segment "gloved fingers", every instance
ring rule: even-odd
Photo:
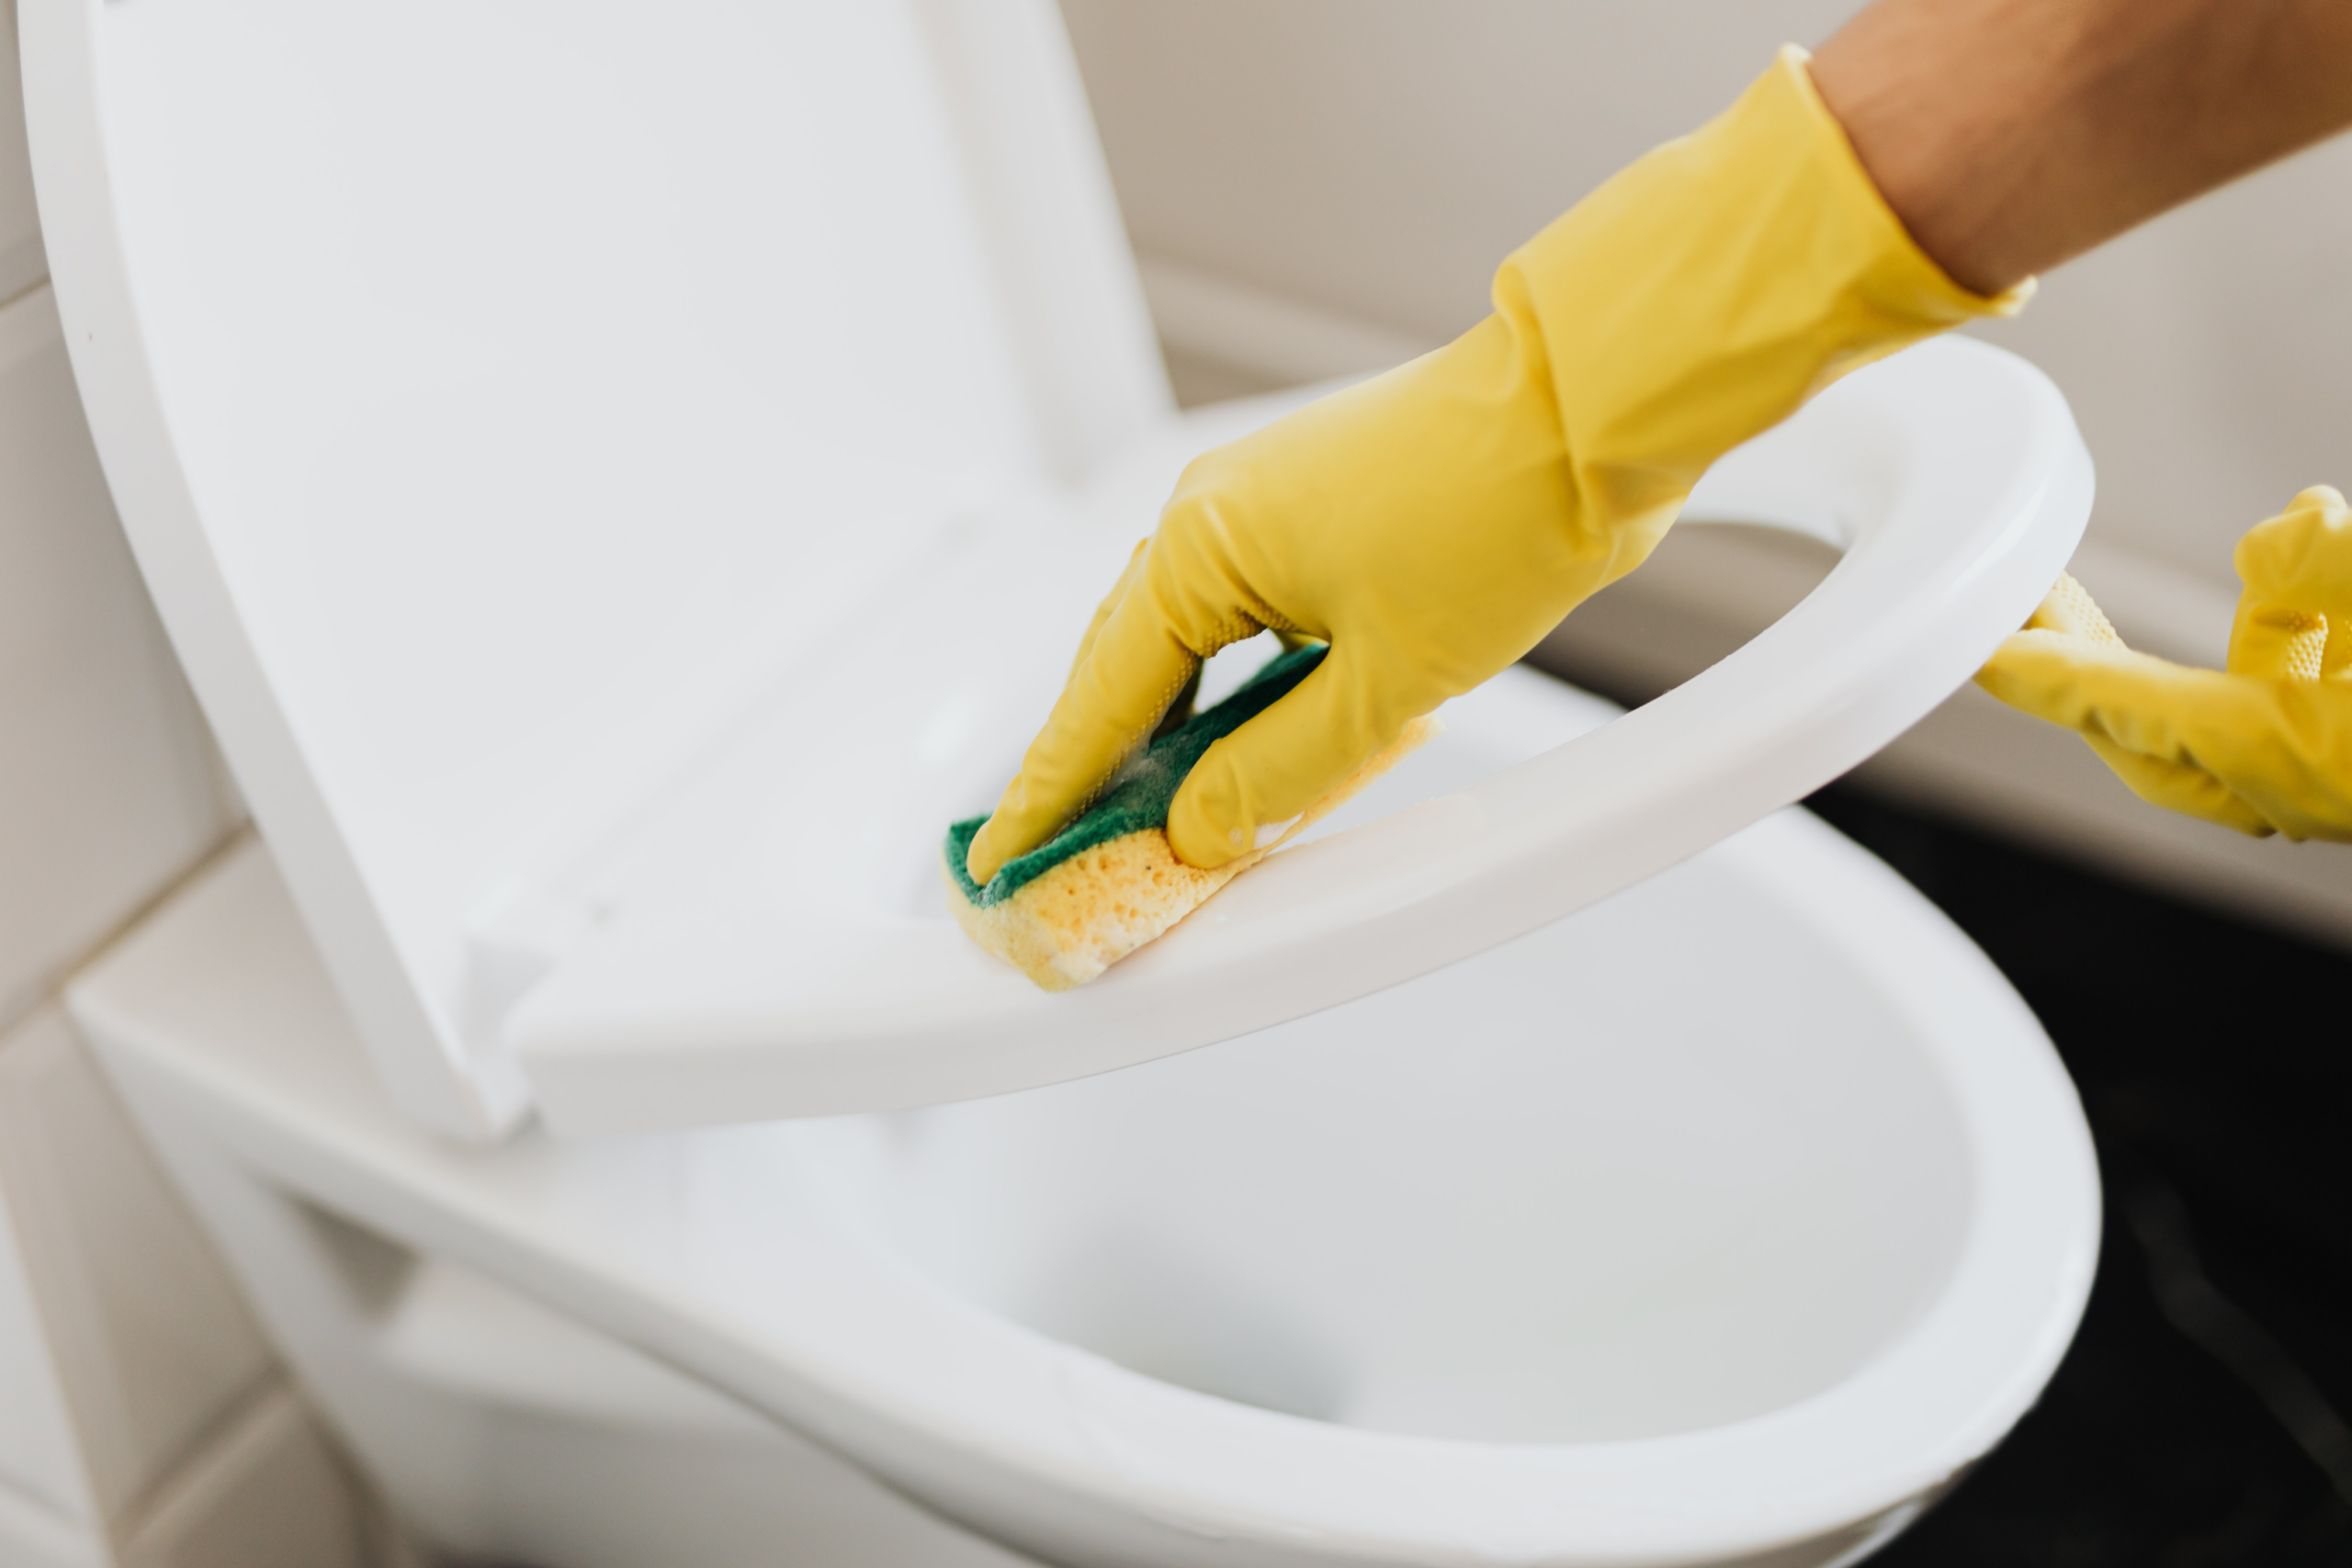
[[[2089,593],[2071,575],[2062,572],[2048,594],[2026,624],[2026,627],[2086,637],[2093,642],[2120,647],[2124,643]]]
[[[1151,544],[1151,537],[1148,536],[1137,543],[1112,589],[1098,604],[1076,649],[1066,681],[1074,677],[1090,654],[1102,628],[1124,599],[1131,585],[1140,575]]]
[[[2187,739],[2207,769],[2291,840],[2352,840],[2352,691],[2341,681],[2257,682],[2227,677],[2232,682],[2229,701],[2213,703],[2188,716]]]
[[[1044,844],[1098,794],[1130,751],[1150,735],[1170,705],[1196,682],[1199,662],[1161,612],[1143,570],[1131,560],[1126,591],[1094,629],[1087,649],[990,818],[972,840],[966,867],[975,882],[984,885],[1006,862]]]
[[[1152,542],[1148,536],[1138,542],[1111,592],[1098,604],[1074,654],[1067,682],[1084,665],[1101,631],[1141,573]],[[1191,678],[1169,705],[1148,739],[1155,739],[1191,717],[1201,677],[1197,665]]]
[[[2129,784],[2153,801],[2246,831],[2260,833],[2256,820],[2291,838],[2352,838],[2352,795],[2342,781],[2352,778],[2352,694],[2336,682],[2268,681],[2183,666],[2046,632],[2014,633],[1979,675],[1979,682],[2007,702],[2090,738]],[[2203,774],[2239,804],[2232,807],[2195,778]],[[2138,763],[2116,764],[2117,752],[2143,759]]]
[[[2316,681],[2322,676],[2330,637],[2330,622],[2327,616],[2281,603],[2256,601],[2249,593],[2240,600],[2228,650],[2227,668],[2231,673],[2266,680]]]
[[[2148,803],[2256,837],[2268,837],[2278,830],[2268,819],[2206,770],[2193,764],[2152,757],[2132,750],[2104,736],[2086,736],[2089,747],[2132,793]]]
[[[1180,727],[1193,716],[1204,665],[1196,661],[1191,674],[1174,698],[1170,703],[1148,739],[1156,740]]]
[[[2025,630],[2008,635],[1975,675],[1975,682],[2007,705],[2087,736],[2106,736],[2146,755],[2172,755],[2174,739],[2165,732],[2166,717],[2198,697],[2207,682],[2231,680],[2214,670],[2193,670],[2121,647],[2051,630]]]
[[[1375,700],[1347,657],[1347,644],[1340,640],[1314,671],[1266,711],[1212,746],[1193,768],[1171,804],[1167,831],[1177,856],[1190,864],[1212,869],[1273,840],[1309,806],[1348,778],[1369,757],[1395,739],[1408,716]]]
[[[2352,615],[2336,615],[2324,617],[2328,628],[2323,649],[2320,675],[2323,680],[2339,680],[2352,673]]]
[[[2137,796],[2157,806],[2257,837],[2277,830],[2269,820],[2202,764],[2177,716],[2199,702],[2199,688],[2228,678],[2177,666],[2088,637],[2037,627],[2010,637],[1979,674],[1978,682],[2013,706],[2083,734],[2092,750]]]
[[[2232,633],[2228,666],[2232,672],[2287,680],[2339,679],[2352,672],[2352,508],[2333,486],[2312,486],[2300,492],[2282,513],[2251,528],[2238,545],[2234,559],[2245,585]]]
[[[2245,587],[2245,599],[2256,604],[2287,605],[2316,615],[2352,616],[2352,509],[2335,488],[2321,485],[2301,491],[2281,513],[2256,525],[2241,538],[2233,558]]]
[[[2265,726],[2267,686],[2218,671],[2183,666],[2122,648],[2047,631],[2031,629],[2010,635],[1976,677],[1979,684],[2005,702],[2034,716],[2146,758],[2199,768],[2228,783],[2228,771],[2216,760],[2233,751],[2229,737],[2259,732]]]

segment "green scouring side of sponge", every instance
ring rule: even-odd
[[[970,841],[989,818],[984,815],[956,822],[948,830],[944,851],[948,871],[967,902],[982,910],[1003,902],[1025,885],[1086,851],[1134,832],[1164,829],[1176,791],[1210,746],[1266,709],[1311,672],[1329,649],[1314,643],[1271,659],[1230,695],[1158,739],[1128,759],[1095,802],[1045,845],[1004,863],[983,888],[971,880],[966,863]]]
[[[1324,649],[1309,646],[1272,660],[1233,695],[1155,740],[1125,763],[1096,803],[1045,847],[1004,865],[984,889],[975,886],[965,870],[967,849],[984,817],[958,822],[948,832],[941,868],[951,912],[974,942],[1020,969],[1042,988],[1057,991],[1080,985],[1177,924],[1228,882],[1339,807],[1438,730],[1433,716],[1411,720],[1391,744],[1305,809],[1278,838],[1214,869],[1193,868],[1177,859],[1164,829],[1176,789],[1210,745],[1272,705],[1314,668]]]

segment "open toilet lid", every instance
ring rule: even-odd
[[[1105,558],[1150,523],[1127,484],[1185,456],[1059,25],[1046,0],[641,7],[578,0],[355,7],[238,0],[200,7],[20,0],[35,176],[59,303],[99,451],[149,586],[275,855],[392,1093],[411,1115],[456,1136],[495,1137],[537,1105],[560,1132],[893,1108],[1053,1082],[1229,1037],[1427,972],[1608,896],[1820,785],[1893,739],[1965,679],[2071,556],[2089,507],[2090,468],[2061,397],[2029,366],[1978,344],[1934,344],[1849,378],[1709,475],[1691,513],[1801,528],[1848,547],[1846,563],[1804,606],[1718,668],[1637,714],[1478,785],[1271,861],[1133,967],[1057,998],[981,964],[899,878],[975,798],[971,718],[1016,748],[1041,708],[989,709],[988,563],[1082,621]],[[761,792],[814,805],[792,817],[824,841],[765,842]],[[903,738],[906,788],[859,794],[859,765]],[[1073,626],[1008,635],[1004,659],[1063,657]]]

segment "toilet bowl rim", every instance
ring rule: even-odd
[[[1898,1008],[1914,1025],[1956,1109],[1975,1184],[1969,1230],[1935,1300],[1873,1358],[1837,1384],[1783,1408],[1713,1427],[1657,1437],[1560,1444],[1496,1443],[1372,1431],[1250,1408],[1162,1382],[1025,1329],[891,1259],[866,1263],[928,1304],[939,1332],[966,1337],[967,1354],[1019,1367],[1034,1406],[1087,1435],[1031,1472],[1035,1478],[1096,1494],[1123,1489],[1129,1507],[1219,1532],[1282,1517],[1282,1533],[1347,1534],[1352,1510],[1375,1498],[1390,1519],[1365,1541],[1452,1540],[1478,1527],[1503,1561],[1546,1561],[1567,1541],[1661,1559],[1806,1539],[1875,1516],[1942,1483],[1996,1443],[2038,1394],[2069,1342],[2087,1296],[2099,1236],[2098,1176],[2077,1100],[2035,1019],[1990,964],[1896,874],[1815,819],[1792,811],[1769,819],[1715,851],[1770,862],[1792,852],[1812,857],[1818,874],[1796,886],[1792,914],[1839,941],[1904,959]],[[921,1408],[934,1438],[993,1465],[1009,1461],[1002,1406],[951,1411],[878,1369],[877,1402]],[[1483,1524],[1501,1488],[1517,1515],[1508,1529]],[[1202,1478],[1221,1469],[1229,1483],[1210,1495]],[[876,1450],[858,1456],[888,1471],[893,1457]]]
[[[837,1226],[803,1232],[830,1264],[797,1271],[801,1296],[786,1305],[765,1286],[729,1300],[707,1280],[646,1268],[625,1251],[647,1237],[566,1232],[511,1192],[484,1189],[480,1167],[563,1155],[547,1141],[468,1155],[418,1134],[385,1107],[353,1045],[347,1107],[321,1111],[312,1093],[277,1065],[225,1073],[169,1041],[103,974],[75,990],[76,1012],[126,1081],[172,1079],[170,1116],[203,1115],[211,1139],[272,1182],[490,1274],[819,1438],[955,1513],[948,1495],[1021,1494],[1229,1534],[1354,1540],[1368,1553],[1480,1537],[1498,1561],[1544,1561],[1569,1545],[1664,1559],[1821,1533],[1900,1505],[1982,1454],[2031,1402],[2072,1335],[2098,1249],[2098,1184],[2078,1104],[2031,1016],[1985,960],[1890,871],[1813,819],[1784,812],[1710,852],[1741,857],[1830,942],[1866,943],[1929,1060],[1951,1091],[1975,1179],[1974,1213],[1959,1258],[1928,1312],[1851,1377],[1805,1401],[1736,1424],[1657,1438],[1566,1445],[1506,1445],[1368,1432],[1254,1410],[1159,1382],[1039,1336],[862,1247]],[[948,1373],[932,1380],[905,1352],[921,1341]],[[1788,879],[1779,867],[1794,853],[1809,874]]]

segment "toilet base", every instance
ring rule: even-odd
[[[147,1135],[246,1285],[270,1333],[407,1538],[397,1568],[1043,1568],[1041,1560],[1012,1551],[921,1506],[836,1454],[623,1342],[580,1324],[458,1261],[429,1255],[338,1213],[243,1161],[187,1101],[131,1072],[119,1082]],[[1849,1568],[1894,1540],[1933,1499],[1919,1497],[1842,1530],[1739,1559],[1729,1568]]]
[[[826,1450],[628,1346],[575,1323],[463,1265],[419,1254],[250,1173],[153,1102],[139,1107],[142,1122],[253,1293],[258,1311],[349,1451],[374,1483],[413,1548],[402,1568],[482,1563],[545,1568],[1034,1568],[1034,1562],[933,1515]]]

